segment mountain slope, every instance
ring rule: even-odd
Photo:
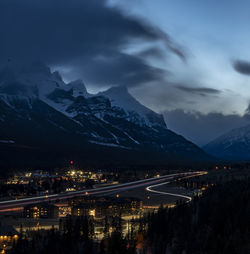
[[[158,114],[146,107],[141,104],[130,94],[129,93],[127,87],[123,86],[121,87],[113,87],[104,92],[100,93],[100,94],[105,96],[105,97],[109,98],[113,107],[118,107],[124,109],[131,119],[137,120],[137,123],[141,125],[147,125],[151,127],[155,126],[159,126],[166,127],[166,123],[165,123],[162,115]],[[134,113],[136,112],[137,114]]]
[[[44,154],[40,160],[46,160],[48,153],[54,154],[54,158],[63,159],[73,157],[80,158],[86,162],[94,160],[98,161],[130,163],[134,162],[143,163],[153,161],[160,163],[173,163],[179,161],[198,161],[209,160],[208,156],[197,146],[171,131],[167,127],[162,116],[148,109],[131,96],[126,88],[117,87],[109,89],[105,92],[94,95],[88,93],[82,81],[77,81],[66,84],[57,72],[52,73],[49,68],[41,64],[35,64],[31,66],[17,67],[9,66],[0,71],[0,152],[4,150],[5,158],[10,158],[9,153],[14,149],[16,154],[26,156],[30,153],[29,149],[25,152],[20,151],[20,147],[32,149],[34,156],[39,157]],[[150,155],[145,158],[145,154]]]
[[[233,161],[233,160],[244,161],[249,161],[250,159],[250,125],[247,125],[247,126],[239,128],[234,129],[211,142],[204,146],[204,150],[213,155],[219,158],[225,159]]]

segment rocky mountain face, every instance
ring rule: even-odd
[[[204,150],[211,154],[212,155],[219,158],[232,161],[249,161],[250,159],[250,125],[247,125],[247,126],[239,128],[234,129],[211,142],[204,146]]]
[[[75,158],[86,162],[91,161],[130,163],[136,162],[141,163],[157,162],[198,161],[208,160],[209,158],[200,148],[168,129],[162,116],[145,107],[134,98],[125,87],[114,87],[104,92],[94,95],[88,93],[83,82],[79,80],[66,84],[58,72],[53,72],[45,65],[39,63],[25,66],[6,66],[0,70],[0,151],[4,157],[2,161],[11,164],[13,154],[19,160],[27,159],[32,154],[31,160],[37,159],[40,163],[48,158],[52,159],[58,157],[61,161],[68,158]]]

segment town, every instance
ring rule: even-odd
[[[40,170],[15,173],[4,179],[2,179],[0,187],[1,191],[1,201],[22,200],[44,196],[45,200],[42,201],[7,209],[0,209],[0,221],[1,225],[0,246],[2,253],[12,249],[20,234],[25,234],[29,239],[37,232],[47,231],[53,229],[62,233],[69,219],[76,222],[80,218],[86,217],[91,222],[92,238],[100,242],[107,234],[111,234],[119,226],[123,235],[126,236],[129,232],[138,230],[143,217],[151,213],[156,213],[161,206],[171,208],[175,207],[178,202],[186,202],[185,197],[200,197],[204,191],[216,185],[222,178],[228,181],[233,178],[242,177],[244,173],[226,166],[217,167],[208,174],[204,170],[201,174],[175,178],[167,185],[163,181],[163,186],[157,188],[161,191],[166,191],[171,192],[173,196],[165,196],[150,192],[144,187],[134,188],[126,190],[112,189],[106,193],[95,191],[104,188],[126,184],[131,181],[143,181],[149,179],[160,179],[162,174],[175,175],[179,173],[176,170],[172,171],[151,171],[151,175],[146,171],[137,171],[137,178],[133,177],[129,178],[130,172],[124,172],[105,170],[84,171],[72,165],[61,170],[54,170],[50,172]],[[81,190],[87,190],[78,196],[68,196],[64,199],[57,199],[51,200],[48,198],[56,194],[74,193]]]
[[[84,171],[74,166],[71,162],[69,167],[59,170],[54,170],[51,172],[40,170],[21,172],[17,172],[1,180],[0,188],[1,192],[1,202],[30,199],[42,196],[46,198],[41,202],[21,205],[17,207],[5,209],[0,209],[0,219],[1,227],[0,246],[2,253],[11,249],[17,240],[20,234],[24,234],[30,239],[35,232],[39,232],[54,229],[62,233],[69,218],[75,222],[78,218],[87,217],[91,222],[93,234],[93,239],[100,241],[108,233],[112,233],[116,228],[119,223],[123,236],[128,234],[131,230],[135,231],[139,229],[141,219],[149,213],[156,213],[161,205],[171,208],[181,199],[177,197],[169,197],[159,196],[146,190],[144,186],[139,188],[126,190],[114,189],[106,193],[92,194],[91,192],[99,189],[126,184],[132,181],[143,181],[149,179],[160,179],[161,175],[166,173],[174,175],[179,172],[173,171],[162,171],[161,173],[151,170],[151,173],[139,170],[136,177],[129,172],[124,172],[105,170],[93,170]],[[197,195],[201,195],[204,186],[196,186],[189,189],[183,178],[176,178],[175,183],[169,184],[169,188],[173,188],[173,192],[192,196]],[[83,189],[83,194],[78,196],[70,196],[62,200],[58,199],[50,200],[49,197],[59,194],[69,194],[74,193]]]

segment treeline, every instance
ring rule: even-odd
[[[72,254],[87,253],[93,253],[93,243],[94,227],[92,221],[87,217],[78,217],[74,221],[70,216],[61,226],[61,231],[56,230],[53,228],[48,231],[40,231],[34,232],[30,235],[25,234],[21,231],[19,239],[16,245],[12,248],[12,253],[19,254],[64,254],[68,253]]]
[[[114,254],[135,254],[137,241],[134,237],[136,232],[135,227],[135,222],[131,222],[130,231],[124,238],[122,231],[124,222],[122,221],[121,216],[114,217],[111,224],[109,222],[106,216],[105,218],[104,237],[101,241],[94,239],[94,221],[88,216],[72,217],[68,217],[60,223],[60,230],[56,230],[56,229],[35,231],[28,234],[24,233],[21,228],[21,231],[19,239],[11,251],[11,253],[16,254],[78,254],[82,253],[91,254],[103,254],[107,253]],[[110,232],[111,226],[113,230],[111,234]],[[142,219],[139,224],[143,221]]]
[[[109,234],[109,225],[106,225],[104,230],[105,238],[100,242],[95,241],[93,225],[90,219],[86,217],[79,218],[74,221],[70,218],[64,223],[62,233],[52,230],[44,234],[36,233],[31,240],[22,238],[13,249],[13,253],[18,254],[28,253],[41,254],[45,253],[62,254],[66,253],[109,254],[133,254],[135,253],[166,254],[243,254],[250,253],[250,180],[234,181],[212,187],[207,190],[201,198],[195,198],[191,203],[179,203],[176,208],[170,209],[160,208],[156,214],[150,214],[144,217],[139,221],[131,224],[126,235],[122,235],[122,222],[121,217],[114,228],[113,233]]]
[[[195,198],[190,204],[181,204],[173,209],[160,209],[157,214],[151,215],[148,220],[147,241],[144,249],[148,249],[152,253],[163,254],[167,253],[180,254],[239,254],[250,253],[250,180],[234,181],[219,185],[209,188],[201,198]]]

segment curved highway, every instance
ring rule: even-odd
[[[151,185],[147,187],[147,191],[156,192],[156,191],[150,189],[157,186],[160,184],[166,184],[166,181],[170,182],[178,178],[192,177],[198,175],[204,174],[206,172],[196,171],[194,172],[189,172],[173,174],[157,177],[145,179],[127,183],[108,186],[104,187],[100,187],[95,189],[86,189],[82,190],[50,195],[38,196],[33,197],[14,200],[2,201],[0,203],[0,212],[4,212],[9,209],[13,210],[12,209],[20,207],[31,204],[44,202],[61,200],[75,197],[80,196],[84,196],[100,194],[106,194],[110,192],[118,191],[122,191],[132,189],[149,185]],[[173,195],[177,194],[170,194]]]
[[[147,191],[154,193],[165,195],[177,197],[181,198],[186,199],[186,202],[190,202],[192,199],[192,197],[185,195],[174,193],[167,192],[163,191],[155,190],[154,189],[160,186],[162,186],[168,184],[173,181],[170,181],[166,182],[160,183],[152,185],[151,185],[147,187],[146,188]],[[206,174],[208,173],[206,172],[196,172],[195,176]],[[183,178],[181,179],[193,177],[195,175],[190,175],[186,176],[180,178]]]

